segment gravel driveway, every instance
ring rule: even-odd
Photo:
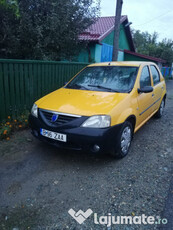
[[[160,119],[153,118],[135,134],[129,155],[121,160],[116,160],[106,155],[93,155],[79,152],[65,151],[61,151],[53,147],[40,142],[32,137],[29,130],[18,132],[14,134],[10,141],[0,141],[0,229],[10,230],[15,229],[24,230],[29,229],[40,230],[62,230],[68,229],[72,230],[107,229],[125,230],[140,229],[142,230],[159,229],[159,225],[112,225],[112,228],[105,225],[94,224],[93,219],[93,214],[81,225],[76,222],[67,212],[71,208],[77,211],[81,209],[85,211],[90,208],[95,213],[99,216],[106,216],[110,213],[115,216],[139,216],[143,214],[147,216],[159,216],[170,219],[171,211],[167,217],[164,211],[169,191],[173,194],[169,189],[172,175],[173,149],[173,81],[167,81],[168,94],[164,117]]]

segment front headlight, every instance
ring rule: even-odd
[[[110,126],[111,122],[111,120],[110,116],[106,115],[95,115],[97,116],[92,116],[85,121],[81,126],[83,127],[96,128],[105,128]]]
[[[36,104],[33,104],[31,111],[31,114],[36,117],[38,117],[38,108]]]

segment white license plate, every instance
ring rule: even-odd
[[[67,142],[67,135],[59,133],[46,130],[41,128],[40,130],[40,134],[43,136],[47,137],[51,139],[58,140],[58,141]]]

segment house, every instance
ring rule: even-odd
[[[88,44],[86,48],[82,49],[78,57],[78,61],[81,62],[98,62],[111,61],[112,59],[113,45],[114,31],[114,27],[115,17],[114,16],[110,17],[101,17],[78,37],[81,42],[84,41],[88,43]],[[118,60],[123,62],[124,58],[124,49],[134,52],[135,52],[135,50],[134,46],[130,29],[130,24],[128,20],[127,16],[121,16],[120,26],[119,45],[119,49]]]
[[[127,61],[148,61],[155,62],[159,67],[160,68],[161,68],[163,63],[166,63],[166,61],[162,59],[153,57],[146,55],[141,54],[139,53],[133,52],[129,50],[124,50],[124,60]]]
[[[80,62],[103,62],[112,61],[113,44],[114,34],[114,30],[115,16],[109,17],[102,17],[98,18],[96,22],[93,24],[78,37],[81,42],[86,42],[87,46],[81,50],[77,59]],[[161,59],[136,53],[134,45],[130,28],[130,24],[126,15],[122,16],[121,17],[120,23],[119,46],[118,61],[152,61],[159,65],[160,68],[165,61]]]

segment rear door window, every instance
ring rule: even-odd
[[[150,67],[153,79],[153,81],[154,85],[158,84],[160,81],[160,75],[158,71],[154,65],[151,65]]]
[[[140,88],[144,88],[146,86],[151,86],[151,79],[149,70],[148,66],[145,66],[142,70],[140,80]]]

